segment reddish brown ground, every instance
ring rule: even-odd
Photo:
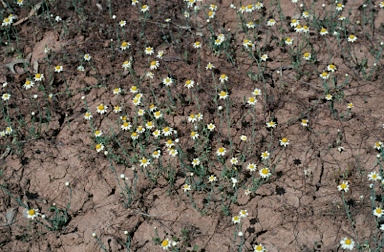
[[[208,39],[207,24],[203,16],[193,17],[193,31],[178,28],[178,24],[185,23],[180,6],[185,6],[181,1],[148,1],[152,17],[142,29],[136,10],[126,1],[112,1],[112,13],[118,17],[115,21],[111,18],[103,1],[103,11],[97,10],[96,1],[85,1],[83,16],[63,1],[43,6],[36,16],[15,27],[18,35],[9,45],[1,44],[1,63],[10,63],[19,53],[25,57],[29,52],[39,63],[39,70],[48,77],[54,65],[63,64],[65,71],[48,86],[55,97],[50,103],[43,99],[31,100],[30,96],[38,90],[26,91],[21,87],[27,77],[20,64],[16,69],[17,75],[1,67],[0,82],[8,82],[13,99],[10,107],[11,117],[16,121],[17,115],[22,114],[26,123],[31,126],[31,111],[51,112],[50,122],[41,123],[40,136],[33,137],[28,133],[30,128],[14,124],[20,146],[15,145],[9,137],[0,139],[0,155],[6,151],[6,146],[12,145],[12,152],[0,161],[2,193],[0,209],[3,215],[0,239],[0,251],[100,251],[100,246],[92,235],[94,231],[109,251],[126,251],[127,230],[131,239],[129,251],[161,251],[152,239],[178,237],[181,251],[187,251],[197,245],[200,251],[236,251],[241,238],[232,241],[236,229],[230,218],[242,209],[248,209],[249,215],[240,225],[245,241],[243,251],[252,251],[252,245],[262,243],[270,251],[340,251],[340,239],[350,237],[361,244],[367,241],[374,247],[372,237],[380,237],[372,210],[367,173],[378,169],[374,142],[384,139],[384,116],[382,62],[373,70],[374,58],[368,54],[371,43],[383,42],[382,13],[375,20],[377,35],[371,41],[363,37],[351,47],[357,58],[368,57],[367,71],[374,71],[370,79],[364,79],[352,62],[337,52],[336,39],[331,37],[327,42],[311,36],[319,63],[303,66],[304,75],[297,80],[295,70],[282,68],[291,65],[291,59],[274,44],[270,44],[269,61],[265,70],[266,82],[254,81],[247,77],[248,71],[257,71],[242,49],[241,43],[245,36],[239,29],[239,21],[229,6],[230,0],[220,3],[215,27],[226,27],[214,33],[232,34],[236,66],[231,65],[223,54],[217,57],[210,50],[201,49],[200,60],[191,44],[199,38],[195,33],[201,30]],[[180,61],[161,60],[160,76],[166,76],[165,64],[179,84],[172,92],[187,98],[191,95],[182,85],[188,77],[200,83],[198,95],[205,123],[213,122],[219,127],[219,119],[211,111],[213,104],[209,98],[214,90],[210,72],[204,70],[206,63],[212,62],[219,73],[226,73],[230,78],[232,130],[218,127],[218,138],[233,137],[235,148],[242,151],[243,146],[238,139],[241,134],[251,136],[251,127],[243,125],[239,119],[249,110],[243,106],[243,98],[249,96],[254,87],[259,87],[266,96],[256,106],[257,134],[252,155],[246,162],[258,162],[260,153],[272,145],[273,160],[277,165],[274,175],[252,195],[246,196],[240,186],[237,204],[226,202],[229,212],[228,217],[223,212],[219,193],[215,195],[204,216],[193,208],[188,197],[181,189],[186,177],[178,174],[172,190],[165,179],[160,179],[156,185],[139,173],[137,192],[130,207],[125,209],[118,184],[120,174],[124,173],[130,184],[134,175],[130,165],[115,164],[116,173],[112,172],[108,159],[94,150],[93,134],[88,122],[83,119],[85,104],[80,98],[84,95],[95,120],[96,127],[106,132],[119,132],[118,115],[111,113],[103,118],[95,114],[95,107],[101,103],[112,105],[120,99],[112,95],[111,88],[118,87],[128,90],[133,84],[131,76],[122,73],[121,64],[130,55],[134,56],[136,76],[143,76],[148,63],[141,53],[145,43],[165,52],[165,57],[181,59]],[[48,215],[48,208],[53,204],[64,209],[71,197],[69,220],[61,230],[49,231],[41,224],[27,221],[23,214],[23,210],[16,198]],[[317,73],[326,67],[330,55],[338,70],[336,74],[339,83],[347,82],[341,101],[335,101],[335,113],[331,114],[330,103],[324,99],[324,89]],[[178,100],[174,112],[165,116],[166,121],[179,132],[181,148],[193,148],[185,120],[190,113],[198,111],[196,103]],[[133,46],[129,54],[122,53],[112,38],[116,39],[117,22],[121,19],[127,20],[126,36]],[[337,185],[344,179],[350,181],[351,189],[346,195],[354,225],[349,222]],[[175,38],[171,45],[164,42],[161,27],[155,23],[167,17],[172,17],[171,30]],[[142,92],[151,100],[150,87],[161,98],[167,95],[157,81],[151,87],[146,79],[142,85]],[[91,53],[93,69],[80,74],[76,69],[84,53]],[[60,15],[67,24],[66,29],[52,19],[53,27],[42,16],[48,9],[53,16]],[[281,6],[284,16],[292,17],[300,13],[289,0]],[[278,126],[273,132],[273,141],[264,124],[273,116],[277,118]],[[132,96],[128,93],[120,100],[127,109],[127,114],[133,116]],[[37,1],[29,1],[30,6],[20,10],[12,3],[20,19],[26,16]],[[348,8],[352,8],[351,21],[356,23],[359,3],[347,3]],[[199,209],[206,194],[202,192],[191,192]],[[51,64],[45,61],[44,46],[49,46],[54,57]],[[286,136],[291,142],[286,149],[280,147],[278,140]],[[300,126],[300,118],[309,118],[310,129]],[[244,169],[240,171],[241,181],[249,181],[249,175]],[[268,28],[261,25],[260,37],[262,42]],[[0,114],[0,129],[5,128],[4,114]],[[346,102],[353,102],[354,107],[348,115]],[[9,226],[5,224],[13,212],[17,213]],[[337,149],[338,145],[346,148],[340,153]],[[70,181],[71,195],[65,184]],[[221,172],[218,168],[213,171],[218,177]],[[274,35],[283,38],[275,28]],[[16,48],[16,52],[6,52],[12,47]],[[231,182],[220,182],[231,188]],[[183,239],[182,230],[189,230]],[[142,30],[146,39],[139,38]],[[64,83],[68,83],[69,95]],[[249,115],[243,120],[250,122]],[[91,86],[89,91],[81,90]]]

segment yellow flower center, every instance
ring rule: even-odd
[[[282,138],[282,142],[285,143],[289,140],[286,138]]]
[[[191,81],[192,80],[187,80],[186,83],[186,85],[190,85]]]
[[[142,8],[143,10],[147,9],[147,5],[143,5]]]
[[[147,163],[147,159],[143,158],[141,162],[142,163],[144,164]]]
[[[341,186],[342,190],[343,189],[347,188],[347,184],[346,183],[342,183]]]
[[[263,249],[263,247],[259,245],[258,244],[255,248],[256,251],[262,251]]]
[[[28,215],[32,216],[35,215],[35,210],[34,209],[31,209],[28,211]]]
[[[97,144],[96,147],[97,151],[98,150],[101,148],[101,144]]]
[[[174,142],[170,139],[168,140],[167,141],[168,145],[170,145]]]
[[[162,247],[167,247],[169,245],[169,241],[167,240],[163,240],[161,244]]]
[[[269,172],[270,171],[266,168],[263,168],[261,171],[262,174],[267,175]]]
[[[349,245],[353,242],[349,239],[346,239],[345,242],[345,244]]]
[[[350,39],[354,39],[356,37],[354,35],[350,35],[349,37]]]
[[[308,58],[310,55],[309,51],[308,53],[307,51],[305,54],[304,52],[304,57]]]
[[[383,209],[380,208],[376,209],[376,213],[379,214],[383,213],[382,212],[382,210]]]
[[[100,111],[102,111],[104,110],[104,105],[102,104],[97,107]]]
[[[323,33],[327,31],[325,28],[322,28],[320,32]]]
[[[254,7],[250,4],[248,5],[247,6],[248,9],[252,9]]]
[[[250,102],[254,102],[255,100],[255,98],[254,97],[250,97],[249,100]]]
[[[220,147],[218,151],[221,153],[222,153],[226,150],[222,147]]]
[[[220,94],[220,96],[224,96],[222,97],[226,96],[227,93],[225,91],[221,91]]]
[[[223,73],[220,77],[221,79],[225,79],[226,77],[225,73],[224,75]]]
[[[41,78],[41,73],[40,75],[39,73],[35,75],[36,80],[37,79]]]
[[[129,123],[128,122],[124,122],[123,125],[124,127],[128,127],[129,125]]]

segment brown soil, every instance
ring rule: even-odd
[[[348,17],[359,40],[355,43],[339,42],[331,33],[325,40],[313,28],[307,39],[314,48],[307,47],[299,50],[299,58],[306,49],[317,52],[315,62],[302,62],[298,69],[293,67],[288,47],[276,43],[290,35],[298,42],[302,38],[289,28],[289,20],[303,11],[290,1],[282,1],[280,8],[287,20],[279,20],[278,9],[267,0],[263,11],[252,14],[255,21],[273,17],[283,26],[268,27],[262,24],[257,27],[254,39],[270,59],[259,70],[255,61],[248,56],[241,43],[248,35],[242,30],[236,11],[230,8],[231,1],[219,1],[215,19],[206,23],[207,2],[197,4],[205,10],[191,16],[188,28],[183,14],[187,3],[180,1],[147,1],[151,16],[143,21],[143,14],[129,1],[102,1],[100,10],[93,1],[76,1],[52,1],[43,3],[35,15],[13,27],[8,39],[5,27],[1,31],[1,63],[5,65],[19,57],[24,58],[31,52],[30,65],[15,65],[15,73],[5,66],[0,68],[0,83],[8,82],[8,87],[1,87],[1,94],[9,92],[12,96],[8,104],[1,100],[0,131],[12,124],[13,135],[0,138],[0,160],[2,195],[0,210],[3,216],[0,239],[0,251],[102,251],[102,245],[108,251],[162,251],[158,242],[166,238],[177,240],[179,251],[192,251],[195,245],[199,251],[252,251],[254,245],[262,243],[269,251],[341,251],[340,240],[348,236],[361,246],[367,241],[368,246],[375,249],[374,238],[380,239],[379,223],[372,214],[372,202],[376,205],[382,204],[381,189],[377,186],[376,197],[372,200],[367,174],[380,168],[373,143],[384,139],[383,67],[381,58],[376,62],[371,50],[383,41],[383,9],[375,8],[373,26],[353,25],[358,21],[362,22],[362,1],[348,1],[344,7],[352,13]],[[149,104],[155,104],[164,114],[163,125],[177,129],[178,147],[185,157],[169,158],[164,136],[158,143],[150,137],[139,146],[132,143],[128,133],[120,130],[120,115],[127,115],[132,124],[137,112],[129,88],[137,83],[144,96],[142,108],[148,110]],[[186,168],[202,149],[189,137],[192,127],[186,118],[192,113],[204,115],[203,124],[214,123],[217,127],[208,139],[210,148],[205,155],[205,180],[201,190],[190,190],[190,197],[181,189],[191,172]],[[261,167],[260,153],[267,150],[271,153],[270,166],[275,172],[251,194],[245,196],[245,189],[251,187],[254,176],[246,170],[246,164],[254,162]],[[50,209],[68,210],[68,218],[54,230],[47,229],[48,222],[40,217],[32,221],[25,217],[23,205],[36,209],[51,219],[55,213]],[[217,102],[230,112],[230,119],[223,111],[221,120],[214,100],[218,79],[223,72],[229,77],[228,87],[230,102],[227,109],[223,99]],[[148,170],[140,168],[139,161],[145,152],[149,155],[157,148],[161,148],[163,165],[176,173],[157,173],[155,160]],[[144,46],[152,46],[156,53],[163,49],[164,55],[152,81],[145,77],[151,59],[143,53]],[[338,85],[330,84],[329,92],[335,99],[326,101],[323,82],[318,76],[329,63],[334,63],[338,69],[332,76]],[[11,13],[17,14],[19,20],[27,16],[38,1],[30,0],[21,9],[12,1],[4,1],[13,8],[0,11],[4,18]],[[33,77],[33,64],[36,60],[45,79],[41,86],[26,90],[22,87],[27,78]],[[209,45],[211,28],[216,36],[222,32],[231,43],[217,55]],[[95,152],[94,128],[104,132],[108,156]],[[263,92],[254,110],[243,104],[256,87]],[[239,156],[246,154],[243,164],[228,172],[230,153]],[[130,204],[122,194],[124,181],[119,174],[125,174],[128,187],[135,191]],[[306,7],[318,10],[319,18],[325,18],[320,2],[304,1]],[[345,195],[345,203],[337,187],[344,179],[350,183],[350,190]],[[231,220],[243,208],[250,214],[237,226]],[[132,57],[134,64],[134,73],[124,72],[120,64]],[[222,164],[214,154],[219,146],[225,146],[228,152]],[[168,91],[160,81],[170,75],[177,83]],[[96,114],[96,108],[101,102],[110,108],[104,116]],[[207,178],[212,173],[218,177],[212,194]],[[205,67],[208,62],[214,63],[215,83]],[[122,51],[119,46],[123,38],[132,44],[128,51]],[[195,87],[189,90],[183,86],[187,79],[195,80]],[[265,125],[271,119],[278,123],[277,129],[269,130]],[[285,137],[291,142],[286,148],[281,147],[278,140]],[[92,124],[83,117],[88,108],[93,115]],[[111,111],[120,103],[124,111],[117,115]],[[64,65],[63,73],[52,72],[55,65]],[[240,135],[247,135],[249,140],[254,132],[252,142],[241,142]],[[196,40],[202,41],[203,48],[199,50],[192,47]],[[126,91],[117,96],[112,93],[116,86]],[[237,176],[239,183],[233,189],[231,176]],[[299,124],[303,118],[309,119],[309,128]],[[83,61],[85,52],[92,56],[90,63]],[[135,127],[147,121],[147,117],[134,122]],[[128,21],[124,28],[117,26],[120,20]],[[111,12],[117,19],[110,17],[108,2],[112,2]],[[76,69],[81,63],[85,66],[84,73]],[[345,205],[350,209],[351,223],[346,213]],[[325,2],[329,8],[334,8],[334,2]],[[239,231],[243,231],[243,237],[234,238]],[[346,108],[350,101],[354,106],[350,111]],[[54,20],[57,15],[63,19],[59,23]],[[163,22],[168,16],[172,19],[170,23]],[[367,59],[367,65],[357,63]],[[43,53],[47,46],[50,54]]]

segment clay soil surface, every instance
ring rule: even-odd
[[[96,1],[92,0],[56,1],[24,0],[20,7],[16,1],[4,0],[1,4],[0,16],[2,21],[11,14],[16,15],[13,24],[0,26],[0,95],[10,94],[9,101],[3,95],[0,104],[0,175],[1,199],[0,251],[113,251],[163,251],[162,246],[171,251],[254,251],[261,244],[268,251],[343,251],[340,241],[346,238],[354,240],[354,251],[381,251],[383,244],[380,226],[384,221],[372,214],[374,209],[383,205],[381,180],[368,180],[373,171],[382,176],[384,129],[384,96],[382,51],[384,11],[377,1],[345,1],[343,10],[337,11],[334,1],[265,1],[259,10],[256,1],[243,1],[245,8],[254,3],[253,11],[241,13],[241,1],[227,1],[140,1],[134,6],[131,0]],[[294,18],[310,28],[308,33],[297,33],[291,23]],[[209,18],[210,4],[215,4],[214,17]],[[266,167],[271,174],[264,179],[260,173]],[[347,192],[338,190],[339,185],[348,182]],[[235,221],[241,210],[246,210],[248,215]],[[44,75],[44,80],[34,80],[37,72]],[[356,42],[347,41],[351,33],[357,37]],[[35,82],[30,89],[24,88],[27,81]],[[273,27],[266,24],[271,18],[277,22]],[[230,164],[231,157],[238,158],[238,164]],[[156,128],[162,131],[158,139],[154,135]],[[318,34],[324,26],[329,34]],[[173,129],[171,136],[165,133],[167,127]],[[123,131],[124,121],[132,127]],[[226,148],[223,156],[217,155],[221,148]],[[312,54],[308,60],[304,59],[306,51]],[[89,121],[84,118],[88,111],[92,116]],[[210,123],[216,126],[211,132],[207,127]],[[158,159],[153,156],[154,150],[161,154]],[[200,136],[192,140],[191,131]],[[286,44],[288,37],[294,41],[291,45]],[[207,70],[209,61],[215,68]],[[167,87],[167,76],[173,82]],[[148,122],[153,122],[153,128],[147,127]],[[284,148],[282,140],[290,142]],[[199,164],[191,164],[198,157]],[[34,208],[36,217],[30,218]],[[320,78],[324,72],[329,78]],[[163,116],[157,119],[157,111]]]

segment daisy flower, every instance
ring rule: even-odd
[[[338,69],[337,68],[334,64],[330,64],[327,66],[327,70],[330,72],[334,72]]]
[[[150,121],[146,123],[146,128],[148,129],[152,129],[154,126],[153,122],[151,121]]]
[[[101,130],[97,130],[94,132],[94,136],[97,137],[103,136],[101,135],[103,134]]]
[[[219,94],[219,99],[223,99],[223,100],[227,98],[228,97],[228,93],[225,91],[221,91]]]
[[[292,27],[297,27],[295,26],[299,25],[300,21],[296,19],[292,19],[290,23],[291,28]]]
[[[215,125],[211,123],[207,125],[207,128],[211,131],[213,131],[215,129]]]
[[[122,68],[125,70],[131,67],[131,61],[124,61],[122,65]]]
[[[220,156],[224,156],[226,152],[226,149],[223,147],[219,147],[217,151],[216,152],[217,155]]]
[[[145,54],[148,55],[152,55],[154,52],[153,47],[146,47],[145,50]]]
[[[171,149],[168,149],[169,153],[170,156],[175,157],[177,156],[178,152],[178,151],[173,148],[169,148]]]
[[[30,210],[26,210],[26,217],[29,219],[34,220],[34,217],[35,219],[38,215],[38,211],[40,210],[36,209],[28,209]]]
[[[311,53],[307,52],[306,51],[303,55],[303,58],[306,60],[310,60],[311,56]]]
[[[238,163],[238,158],[234,157],[233,156],[230,160],[230,163],[233,165],[237,165]]]
[[[197,132],[193,131],[190,133],[191,138],[194,140],[198,138],[199,136],[199,134]]]
[[[354,103],[348,103],[347,106],[348,109],[352,109],[354,107],[353,104]]]
[[[273,19],[269,19],[267,22],[267,26],[274,26],[276,23],[277,22]]]
[[[7,93],[6,93],[2,95],[2,100],[4,101],[8,101],[10,99],[11,95]]]
[[[101,144],[96,144],[95,148],[97,152],[99,152],[103,150],[104,150],[104,145],[100,143]]]
[[[384,1],[382,2],[379,3],[380,8],[384,8]]]
[[[130,130],[132,128],[132,124],[131,126],[130,122],[125,121],[121,126],[121,129],[125,131]]]
[[[252,4],[248,4],[246,7],[245,12],[251,13],[254,9],[254,6]]]
[[[248,29],[252,29],[255,28],[255,23],[251,21],[246,24],[246,25]]]
[[[193,47],[196,48],[201,48],[201,42],[197,41],[193,43]]]
[[[90,54],[85,54],[84,57],[85,62],[86,61],[90,61],[92,57],[91,58]]]
[[[145,13],[146,12],[149,10],[149,6],[147,5],[142,5],[141,10],[141,12]]]
[[[325,97],[325,99],[329,101],[333,99],[331,98],[333,98],[331,94],[327,94]]]
[[[200,161],[199,158],[194,158],[192,162],[191,163],[193,166],[194,167],[198,165],[200,165]]]
[[[262,159],[265,160],[269,158],[270,154],[268,151],[266,151],[262,153],[261,156]]]
[[[120,47],[122,51],[123,50],[124,52],[124,50],[129,49],[129,48],[131,44],[129,42],[123,41]]]
[[[348,36],[348,42],[355,42],[357,39],[358,38],[354,35],[352,34]]]
[[[220,82],[223,83],[227,81],[228,81],[228,76],[225,74],[221,74],[219,78]]]
[[[206,67],[205,69],[207,70],[211,70],[215,68],[213,64],[210,62],[209,62]]]
[[[152,103],[149,107],[150,112],[152,112],[158,108],[153,104]]]
[[[90,112],[86,112],[84,116],[85,121],[86,120],[89,120],[93,117]]]
[[[309,17],[309,12],[308,11],[304,11],[302,14],[302,17],[307,18]]]
[[[268,55],[266,54],[264,54],[260,56],[260,60],[262,61],[266,61],[268,59]]]
[[[185,85],[183,85],[189,89],[193,87],[194,85],[194,81],[193,80],[189,80],[189,79],[185,81]]]
[[[252,93],[254,96],[260,96],[261,94],[261,90],[257,88],[256,87]]]
[[[376,207],[373,211],[373,215],[377,216],[379,218],[383,215],[383,211],[382,208],[378,207]]]
[[[126,25],[126,21],[125,20],[121,20],[119,23],[120,27],[124,27]]]
[[[6,135],[10,135],[13,131],[12,127],[11,126],[7,126],[9,127],[6,127],[5,132]]]
[[[277,125],[274,121],[271,121],[266,123],[267,128],[276,128],[276,124]]]
[[[159,150],[157,150],[152,153],[152,157],[155,159],[158,159],[160,156],[161,155],[161,151]]]
[[[113,91],[114,96],[115,95],[119,95],[121,92],[121,88],[114,88]]]
[[[353,250],[354,246],[354,241],[352,239],[345,237],[345,238],[340,241],[340,242],[342,249],[349,250]]]
[[[161,243],[161,247],[163,250],[167,250],[171,247],[171,243],[169,239],[167,238],[168,239],[164,239]]]
[[[215,175],[212,175],[208,177],[208,182],[211,183],[215,182],[217,179]]]
[[[173,131],[174,130],[170,127],[164,127],[162,131],[162,133],[164,136],[168,136],[172,135]]]
[[[17,4],[20,8],[24,3],[24,0],[17,0]]]
[[[170,87],[168,86],[172,85],[173,81],[170,77],[167,77],[162,80],[164,81],[162,81],[165,86]]]
[[[299,33],[303,32],[303,28],[300,24],[298,25],[294,28],[297,33]]]
[[[150,64],[150,70],[156,70],[159,66],[159,61],[152,61]]]
[[[255,46],[250,40],[246,39],[243,40],[243,45],[246,49],[250,50],[251,48],[252,50],[256,47]]]
[[[343,191],[348,192],[349,188],[349,186],[348,181],[342,181],[342,182],[341,184],[337,186],[337,188],[339,191]]]
[[[131,134],[131,138],[134,140],[138,139],[139,137],[139,133],[135,132],[132,132]]]
[[[328,34],[328,32],[326,28],[322,27],[322,29],[320,31],[320,35],[324,36],[324,35]]]
[[[239,212],[239,216],[242,218],[244,218],[248,216],[248,211],[246,210],[242,210]]]
[[[145,132],[145,128],[143,126],[139,125],[136,130],[136,132],[140,134]]]
[[[109,107],[103,104],[101,104],[97,106],[97,113],[102,114],[106,113],[108,108]]]
[[[157,129],[151,134],[156,138],[157,138],[161,135],[161,131],[158,129]]]
[[[368,178],[369,180],[378,181],[376,180],[380,180],[383,178],[375,171],[371,171],[373,172],[369,173]]]
[[[63,66],[59,65],[58,65],[54,67],[54,71],[58,73],[62,72],[63,70]]]
[[[252,163],[249,163],[246,168],[247,169],[251,172],[254,172],[257,168],[256,164]]]
[[[7,18],[3,19],[2,26],[7,26],[12,24],[12,18],[11,20],[8,16]]]
[[[327,80],[329,77],[329,73],[324,71],[320,74],[320,77],[325,80]]]
[[[193,114],[190,114],[188,118],[188,122],[193,123],[197,121],[197,119],[195,115],[196,114],[191,113]]]
[[[308,125],[309,120],[307,119],[302,119],[301,121],[301,125],[305,127],[309,126]]]
[[[150,166],[150,161],[144,157],[140,160],[140,166],[144,167],[144,168],[148,166],[149,164]]]
[[[240,138],[241,141],[246,141],[247,140],[247,136],[243,135],[241,135]]]
[[[259,2],[257,2],[257,3],[253,5],[254,9],[259,10],[263,8],[263,3]]]
[[[160,119],[163,115],[162,115],[161,111],[157,111],[153,113],[153,114],[156,119]]]
[[[37,81],[42,81],[44,79],[44,75],[39,73],[36,73],[34,77],[34,80]]]
[[[233,217],[232,220],[234,224],[240,223],[241,218],[239,218],[241,217],[237,215]]]
[[[217,5],[213,4],[210,4],[209,10],[210,9],[212,11],[216,11],[217,9]]]
[[[168,139],[165,143],[167,148],[172,148],[174,145],[173,141],[170,139]]]
[[[138,3],[140,2],[137,0],[132,0],[132,4],[131,2],[132,6],[134,6]]]
[[[31,89],[29,88],[34,87],[32,86],[36,84],[32,81],[28,79],[26,79],[23,86],[25,89],[26,90]]]
[[[285,138],[280,139],[279,142],[280,140],[280,145],[286,147],[288,144],[289,146],[289,140],[288,139],[284,137]]]
[[[163,58],[164,52],[165,51],[160,50],[162,51],[158,51],[156,58],[161,59]]]
[[[187,184],[184,184],[182,188],[184,192],[186,192],[191,190],[191,186]]]
[[[254,248],[254,252],[266,252],[267,251],[262,244],[258,244],[260,245],[255,245]]]
[[[247,101],[248,104],[253,106],[253,104],[254,106],[257,102],[256,98],[252,96],[253,97],[249,97]]]
[[[293,39],[288,37],[285,39],[285,44],[290,45],[292,45],[293,41]]]
[[[265,167],[266,168],[262,168],[259,172],[259,175],[263,178],[269,178],[267,177],[271,176],[271,174],[269,168]]]
[[[375,142],[374,147],[375,149],[380,150],[381,150],[381,148],[383,144],[381,141],[377,141],[379,142]]]
[[[336,6],[336,10],[338,11],[342,11],[345,6],[341,3],[337,3]]]
[[[203,114],[201,113],[199,113],[196,115],[197,121],[199,121],[203,120]]]

